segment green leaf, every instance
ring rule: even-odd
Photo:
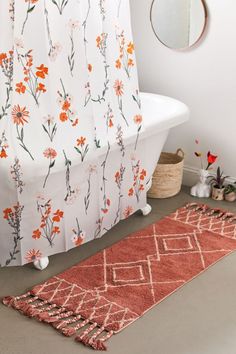
[[[33,11],[36,5],[32,6],[31,8],[29,8],[27,12],[29,13]]]
[[[51,162],[49,168],[50,168],[54,167],[55,163],[55,160]]]

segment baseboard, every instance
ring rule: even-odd
[[[193,186],[198,180],[199,176],[199,169],[194,167],[186,166],[184,168],[183,181],[183,185],[189,186]],[[230,177],[226,179],[227,183],[234,183],[236,182],[236,178],[234,177]],[[213,171],[212,174],[215,174]]]

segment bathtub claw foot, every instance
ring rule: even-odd
[[[47,257],[44,257],[40,258],[40,259],[33,262],[35,268],[39,270],[43,270],[46,269],[49,263],[49,258]]]
[[[150,214],[152,210],[152,209],[151,205],[147,204],[144,208],[141,209],[141,211],[144,217],[145,216],[146,216]]]

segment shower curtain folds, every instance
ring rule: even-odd
[[[129,216],[146,203],[146,184],[148,180],[145,163],[145,149],[140,146],[139,137],[144,128],[138,85],[135,56],[130,21],[129,0],[28,0],[22,1],[6,0],[0,2],[0,267],[20,265],[57,253],[66,251],[101,236],[124,218]]]

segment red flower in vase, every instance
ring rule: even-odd
[[[210,150],[207,155],[208,164],[207,169],[214,163],[215,163],[216,159],[217,161],[218,156],[212,154],[211,155]]]

